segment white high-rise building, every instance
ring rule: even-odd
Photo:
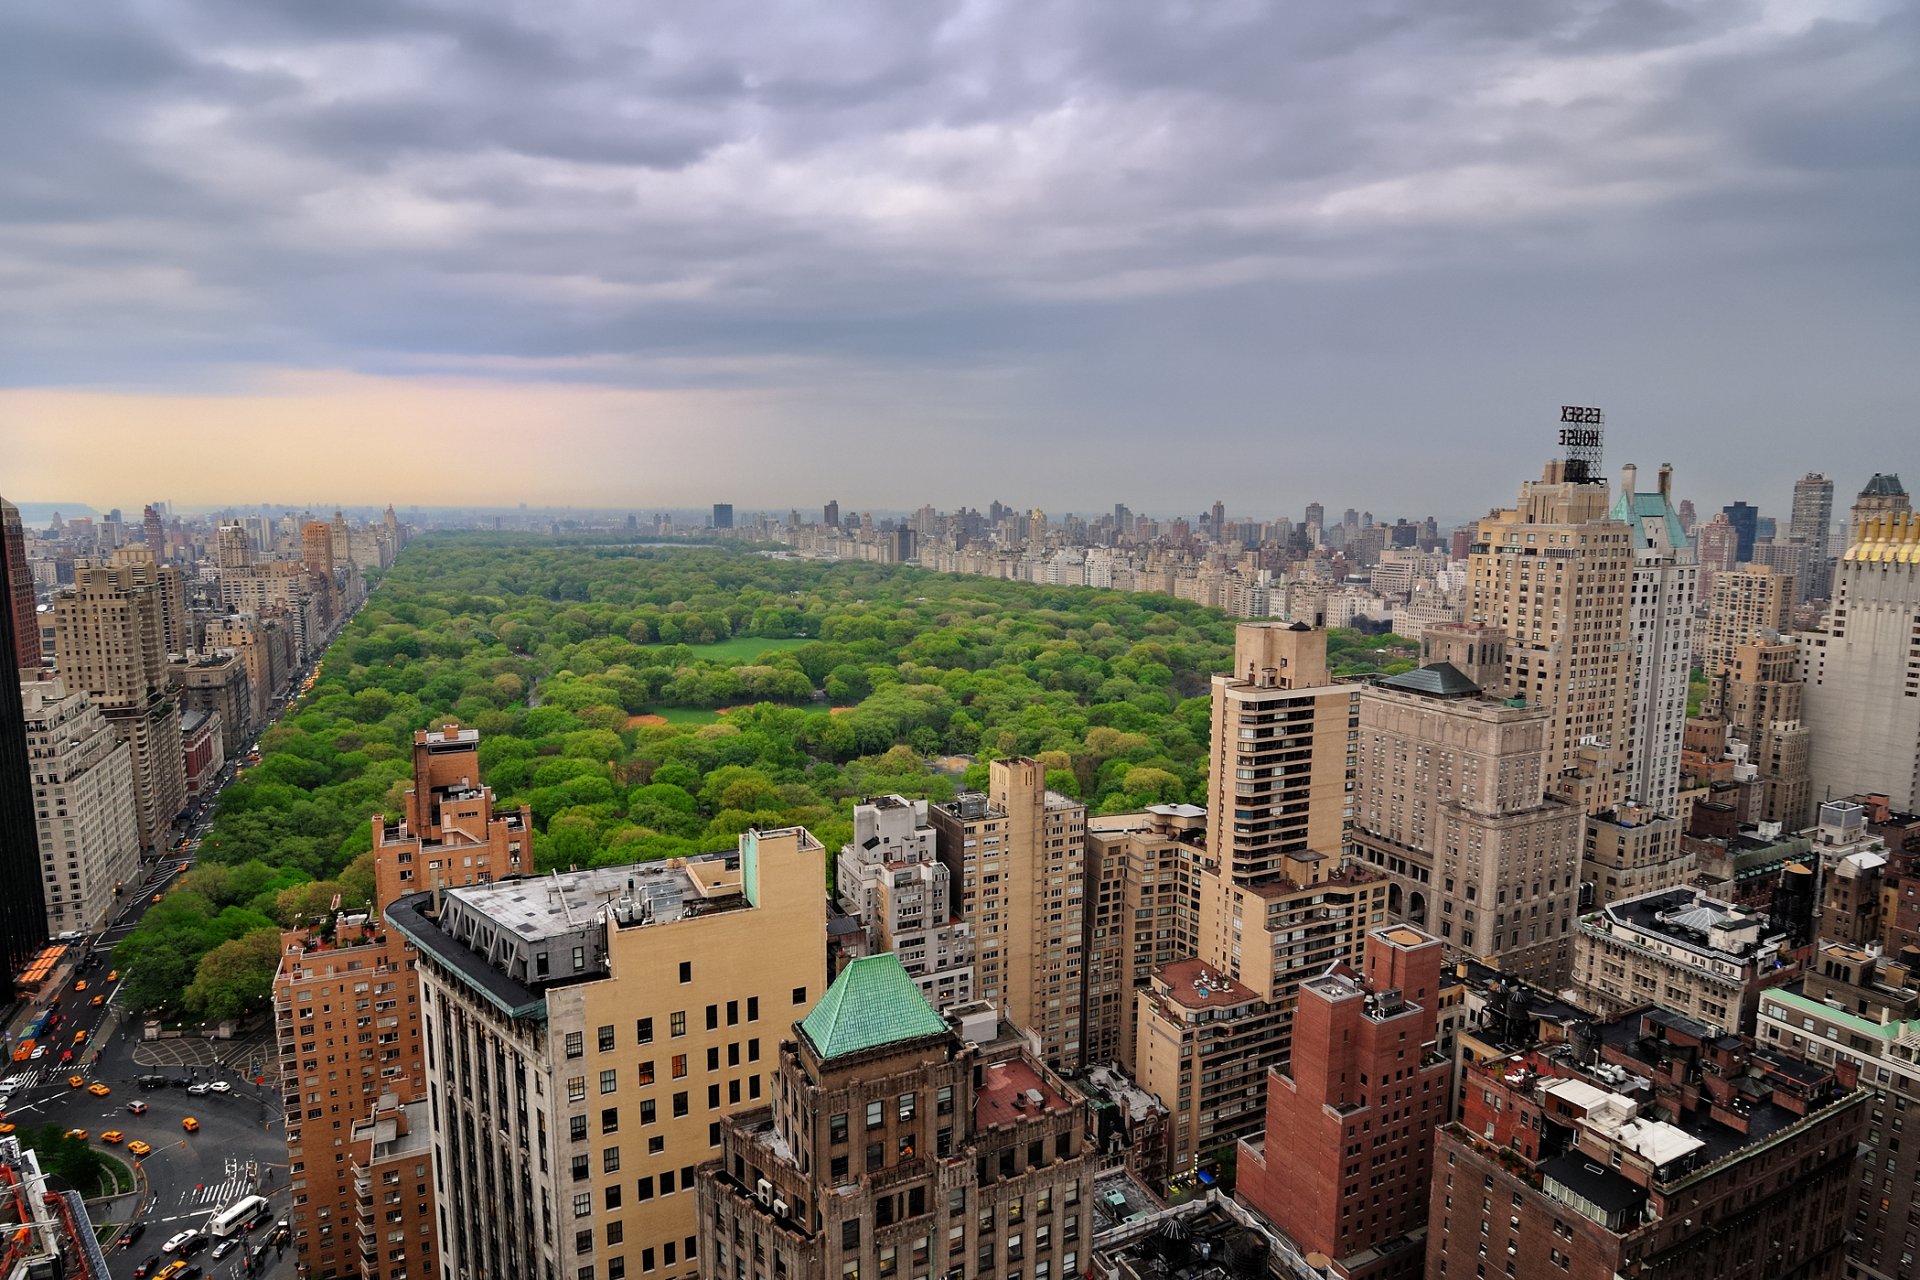
[[[1804,656],[1803,718],[1811,733],[1811,798],[1815,804],[1859,793],[1885,793],[1896,812],[1913,812],[1920,803],[1920,621],[1920,513],[1891,509],[1858,518],[1850,529],[1852,542],[1838,564],[1827,630],[1801,637]]]
[[[1697,597],[1698,562],[1672,501],[1672,467],[1663,464],[1655,492],[1636,491],[1637,469],[1630,464],[1623,469],[1622,489],[1611,516],[1629,524],[1634,550],[1631,633],[1629,639],[1634,657],[1634,698],[1627,738],[1627,797],[1662,814],[1675,815],[1689,683],[1693,615]]]
[[[23,680],[21,688],[49,931],[90,930],[104,921],[116,901],[115,889],[137,878],[140,848],[131,747],[121,739],[84,691],[69,691],[58,678],[41,681]]]
[[[860,919],[873,951],[893,951],[930,1002],[940,1010],[971,1000],[974,994],[974,925],[959,918],[949,868],[939,859],[936,829],[929,825],[927,801],[886,794],[855,805],[853,841],[841,849],[835,866],[839,906]]]
[[[1834,495],[1833,481],[1818,473],[1808,473],[1795,483],[1789,531],[1791,537],[1800,539],[1807,547],[1807,573],[1802,598],[1827,599],[1831,593],[1832,575],[1831,541]]]

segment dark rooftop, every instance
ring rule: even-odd
[[[446,932],[427,913],[435,894],[430,890],[397,899],[385,908],[384,917],[408,939],[438,962],[457,973],[466,982],[511,1017],[535,1016],[545,1011],[544,997],[487,963],[486,959]]]
[[[1592,1157],[1575,1150],[1543,1163],[1539,1172],[1612,1215],[1621,1214],[1631,1210],[1645,1200],[1645,1190],[1614,1170],[1596,1162]]]
[[[1479,697],[1482,693],[1481,687],[1451,664],[1443,661],[1431,664],[1403,674],[1382,679],[1378,683],[1383,687],[1441,697]]]

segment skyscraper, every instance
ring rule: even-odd
[[[1622,490],[1612,514],[1630,528],[1634,547],[1632,642],[1634,657],[1634,699],[1627,748],[1627,796],[1665,815],[1676,814],[1682,737],[1687,710],[1693,617],[1697,594],[1697,560],[1672,504],[1672,468],[1662,465],[1656,491],[1643,493],[1636,490],[1637,469],[1630,465],[1623,470]]]
[[[1758,535],[1758,509],[1744,501],[1737,501],[1721,509],[1735,529],[1737,540],[1735,555],[1735,564],[1745,563],[1751,559],[1753,545]]]
[[[224,522],[218,526],[216,537],[217,566],[222,569],[243,568],[253,563],[254,550],[246,528],[238,522]]]
[[[1508,634],[1506,695],[1547,707],[1553,712],[1549,774],[1577,768],[1582,746],[1597,743],[1623,755],[1630,744],[1634,688],[1633,621],[1634,537],[1626,521],[1611,516],[1607,481],[1596,475],[1570,479],[1568,462],[1556,460],[1547,464],[1541,480],[1523,483],[1517,505],[1482,518],[1470,560],[1468,621],[1501,626]]]
[[[832,528],[840,528],[840,505],[837,499],[828,501],[825,505],[823,512],[823,525]]]
[[[1710,677],[1731,667],[1738,647],[1755,642],[1764,632],[1781,633],[1789,630],[1794,590],[1793,580],[1767,566],[1748,564],[1737,570],[1717,575],[1708,602],[1701,643],[1703,673]]]
[[[1352,964],[1340,964],[1303,984],[1296,1018],[1292,1062],[1268,1078],[1264,1133],[1239,1145],[1238,1195],[1276,1226],[1304,1252],[1329,1258],[1326,1276],[1372,1280],[1422,1280],[1434,1129],[1448,1117],[1452,1064],[1440,1052],[1436,1036],[1442,954],[1440,940],[1403,924],[1369,931],[1363,956]]]
[[[186,802],[186,789],[178,707],[168,676],[164,593],[162,583],[144,578],[134,564],[77,568],[72,589],[55,597],[56,651],[60,673],[69,688],[86,690],[122,739],[132,746],[141,847],[155,854],[165,847],[172,823]]]
[[[15,668],[37,668],[42,662],[40,630],[36,612],[35,590],[26,554],[24,526],[17,508],[0,497],[0,558],[6,561],[8,587],[4,595],[0,597],[0,607],[6,610],[5,622],[11,634],[10,649],[14,666],[0,670],[8,679],[12,678]]]
[[[1826,599],[1830,597],[1832,579],[1831,540],[1834,492],[1833,481],[1818,473],[1809,473],[1794,484],[1789,534],[1806,544],[1808,564],[1804,596],[1810,599]]]
[[[928,818],[936,832],[939,855],[955,885],[961,915],[974,925],[975,994],[998,1005],[1011,1020],[1037,1037],[1043,1057],[1056,1069],[1077,1070],[1084,1062],[1080,1019],[1085,977],[1082,954],[1086,805],[1046,787],[1043,767],[1033,759],[1021,757],[991,762],[988,793],[963,793],[950,803],[929,807]]]
[[[1695,533],[1696,556],[1699,573],[1698,590],[1700,598],[1704,599],[1711,595],[1714,581],[1719,574],[1733,570],[1738,563],[1738,535],[1729,517],[1723,511],[1697,527]]]
[[[1862,526],[1875,516],[1904,513],[1911,510],[1911,502],[1897,475],[1892,473],[1876,473],[1858,495],[1849,510],[1847,534],[1849,546],[1858,541]]]
[[[1920,809],[1920,626],[1920,520],[1913,512],[1891,509],[1861,520],[1839,565],[1827,631],[1805,636],[1807,683],[1804,693],[1806,723],[1812,734],[1810,767],[1813,803],[1860,793],[1884,793],[1895,811],[1910,812]]]
[[[1781,823],[1788,832],[1807,826],[1813,817],[1809,777],[1811,739],[1804,723],[1804,684],[1797,671],[1801,649],[1795,642],[1775,637],[1738,645],[1728,666],[1711,677],[1702,712],[1725,722],[1730,739],[1748,746],[1748,761],[1757,768],[1762,791],[1759,821]]]
[[[121,885],[137,878],[140,848],[130,747],[120,739],[83,692],[68,690],[59,679],[21,681],[20,690],[33,769],[49,930],[91,930],[103,922]]]
[[[0,961],[8,982],[47,941],[48,936],[30,768],[13,626],[0,627]],[[0,556],[0,602],[13,600],[15,570],[11,553]]]
[[[147,504],[143,511],[143,529],[145,542],[151,549],[156,561],[165,562],[168,558],[163,518],[154,504]]]
[[[712,527],[717,530],[722,529],[732,529],[734,525],[734,511],[732,503],[714,503],[712,507]]]

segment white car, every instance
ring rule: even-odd
[[[205,1084],[204,1089],[213,1093],[222,1094],[231,1092],[233,1087],[229,1082],[222,1080],[217,1080]]]
[[[30,1060],[37,1061],[44,1057],[47,1052],[47,1045],[39,1045],[35,1047],[30,1056]]]
[[[198,1233],[192,1229],[178,1233],[167,1240],[162,1247],[162,1251],[166,1253],[174,1253],[194,1237]]]
[[[205,1096],[210,1090],[211,1086],[205,1082],[188,1085],[187,1094],[194,1096]]]

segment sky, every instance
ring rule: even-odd
[[[1920,6],[1898,0],[1552,2],[1548,0],[1013,0],[978,3],[512,0],[108,0],[0,5],[0,488],[18,500],[205,505],[289,494],[324,502],[769,507],[1033,506],[1194,513],[1219,497],[1238,516],[1298,515],[1307,501],[1455,520],[1506,502],[1553,451],[1561,403],[1607,411],[1607,467],[1675,463],[1677,491],[1707,509],[1743,497],[1783,516],[1793,478],[1820,469],[1848,496],[1875,470],[1920,470]]]

